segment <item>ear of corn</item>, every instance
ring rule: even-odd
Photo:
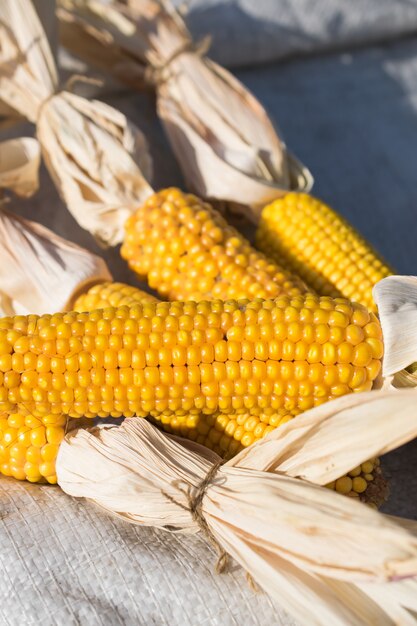
[[[64,414],[74,417],[152,415],[168,415],[229,413],[274,414],[281,409],[299,412],[345,393],[370,389],[379,371],[383,349],[379,322],[362,307],[340,299],[321,298],[308,294],[292,298],[284,297],[275,300],[154,303],[98,310],[88,313],[60,313],[52,315],[6,318],[0,319],[0,408],[10,412],[21,406],[34,415]]]
[[[137,288],[126,284],[115,282],[104,282],[93,286],[77,298],[74,304],[74,310],[79,312],[88,311],[110,307],[129,306],[142,303],[158,302],[157,298],[148,293]]]
[[[355,229],[327,205],[307,194],[299,193],[290,193],[265,207],[262,212],[256,235],[256,246],[277,263],[282,264],[303,278],[306,283],[320,295],[341,296],[362,304],[372,311],[377,311],[372,295],[372,288],[378,281],[392,273],[391,269]]]
[[[151,196],[136,213],[127,220],[125,239],[120,252],[128,262],[130,267],[143,278],[147,278],[149,285],[170,300],[184,300],[258,298],[275,298],[283,294],[293,296],[308,291],[300,279],[274,263],[250,246],[249,242],[235,229],[229,225],[211,205],[190,194],[185,194],[177,189],[166,189]]]
[[[293,298],[283,297],[274,301],[152,303],[76,313],[8,318],[0,319],[0,407],[4,412],[0,419],[0,470],[3,474],[33,481],[56,482],[54,464],[68,415],[75,417],[151,415],[165,430],[185,436],[209,447],[225,458],[230,457],[302,411],[345,393],[370,389],[379,371],[382,352],[381,331],[376,317],[359,305],[353,305],[342,299],[320,298],[310,294]],[[378,461],[372,460],[329,486],[337,491],[358,497],[366,491],[378,472]]]

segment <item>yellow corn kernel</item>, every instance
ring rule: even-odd
[[[55,442],[62,441],[65,431],[66,419],[61,416],[48,416],[48,426],[43,425],[39,419],[31,415],[24,415],[20,413],[13,413],[6,419],[0,414],[0,473],[8,476],[12,476],[19,480],[28,480],[32,482],[45,482],[56,483],[55,462],[58,453],[59,445],[47,442],[47,434],[49,429],[53,428]]]
[[[342,300],[305,294],[295,297],[283,296],[275,300],[150,303],[104,309],[100,312],[62,314],[18,319],[19,333],[13,331],[16,318],[3,318],[0,325],[0,345],[6,346],[7,356],[14,357],[14,344],[26,345],[31,352],[22,355],[28,369],[18,375],[17,389],[28,389],[31,395],[20,404],[19,396],[7,383],[9,370],[5,371],[0,384],[0,398],[10,417],[0,420],[1,472],[33,481],[57,482],[52,467],[64,431],[66,419],[62,413],[75,417],[149,415],[163,423],[163,427],[198,440],[228,456],[247,446],[301,412],[339,395],[371,387],[381,361],[375,356],[380,350],[376,318],[361,307]],[[360,494],[365,490],[376,465],[374,461],[334,483],[337,491]],[[121,340],[121,348],[100,347],[95,341],[91,352],[84,348],[85,340],[98,337]],[[67,353],[56,355],[57,341],[68,341]],[[241,340],[228,334],[231,328],[242,328]],[[335,328],[342,341],[335,347],[331,340]],[[51,341],[51,337],[69,335],[64,326],[71,332],[69,339]],[[59,360],[65,367],[54,373],[50,371]],[[185,333],[182,344],[178,343],[179,333]],[[221,332],[222,340],[213,330]]]
[[[350,224],[324,203],[306,193],[291,193],[274,201],[263,209],[256,235],[256,244],[259,249],[280,264],[284,264],[303,279],[307,285],[321,295],[342,296],[364,305],[375,312],[376,308],[372,295],[372,288],[381,279],[391,274],[393,270],[381,259],[371,246]],[[353,336],[347,340],[362,341]]]
[[[76,300],[74,304],[74,310],[82,312],[85,311],[93,311],[110,307],[130,306],[137,304],[152,302],[157,302],[156,298],[150,294],[132,286],[116,282],[104,282],[93,286],[86,292],[80,295]],[[71,334],[66,324],[61,324],[57,329],[57,336],[63,338],[69,338]]]
[[[306,287],[300,280],[256,251],[242,235],[225,221],[222,216],[207,203],[190,194],[186,194],[177,189],[165,189],[151,196],[138,211],[127,220],[125,238],[121,251],[122,256],[127,260],[131,268],[144,278],[162,295],[174,300],[183,300],[255,298],[274,298],[282,294],[293,295],[305,293]]]
[[[345,477],[340,478],[335,481],[335,489],[338,493],[345,494],[345,495],[351,492],[352,490],[353,483],[352,479],[348,476],[343,476]]]
[[[208,301],[197,303],[147,303],[89,313],[60,314],[38,317],[39,324],[19,322],[19,336],[13,333],[13,317],[0,328],[0,341],[6,342],[11,350],[6,356],[14,356],[14,343],[26,338],[30,353],[38,356],[24,372],[5,371],[0,388],[0,401],[15,407],[15,412],[30,411],[24,424],[34,430],[31,434],[32,445],[40,447],[46,443],[57,443],[53,424],[46,433],[41,427],[44,416],[62,414],[66,410],[70,416],[129,414],[142,415],[194,410],[209,413],[284,407],[288,410],[300,411],[351,391],[370,389],[379,369],[382,347],[380,338],[367,336],[367,324],[373,325],[370,334],[375,335],[376,318],[361,307],[342,300],[305,294],[295,297],[284,296],[270,301]],[[56,356],[49,337],[64,333],[65,324],[78,334],[69,339],[69,353]],[[101,348],[96,343],[91,353],[82,349],[85,339],[101,337],[135,347]],[[228,332],[238,320],[245,340],[228,339]],[[301,311],[312,311],[308,325],[314,331],[304,336]],[[210,332],[209,321],[222,326],[223,340]],[[332,344],[332,332],[335,328],[341,336],[341,344]],[[186,333],[185,344],[177,342],[179,333]],[[50,324],[56,332],[46,332]],[[13,376],[13,387],[9,383],[9,376]],[[186,326],[191,332],[179,329]]]

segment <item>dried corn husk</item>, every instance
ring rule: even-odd
[[[10,107],[3,102],[0,101],[0,131],[7,129],[12,126],[22,121],[22,117],[17,114],[12,107]]]
[[[82,248],[60,237],[40,224],[15,216],[3,209],[0,214],[0,315],[9,315],[35,313],[39,314],[71,308],[73,302],[79,292],[92,284],[112,279],[104,260]],[[38,171],[40,159],[40,149],[38,141],[31,138],[19,138],[0,143],[0,188],[7,188],[22,196],[28,196],[38,189]]]
[[[8,189],[20,196],[25,197],[29,196],[37,191],[39,184],[40,147],[38,142],[34,138],[23,137],[4,141],[0,143],[0,189]]]
[[[93,1],[81,2],[70,0],[58,0],[57,15],[59,19],[59,33],[61,43],[75,55],[80,56],[91,65],[99,67],[133,88],[149,88],[149,84],[145,77],[147,45],[142,47],[142,38],[134,38],[136,26],[128,8],[120,2],[103,3]]]
[[[74,301],[79,293],[93,284],[113,279],[103,259],[60,237],[40,224],[13,215],[5,211],[0,211],[0,306],[4,315],[25,314],[31,313],[40,314],[71,309]]]
[[[290,189],[309,190],[313,181],[310,172],[290,154],[262,106],[250,92],[226,70],[205,57],[205,45],[195,44],[182,19],[168,0],[131,0],[124,4],[116,1],[110,4],[104,0],[60,0],[58,12],[63,43],[75,54],[100,67],[132,85],[139,86],[148,79],[154,82],[157,94],[157,109],[189,188],[204,197],[237,205],[250,205],[249,215],[256,220],[261,208]]]
[[[37,134],[46,164],[64,200],[79,223],[101,241],[114,245],[123,240],[123,226],[128,215],[153,191],[147,182],[151,174],[151,164],[144,137],[141,132],[118,111],[98,101],[88,101],[64,89],[59,91],[57,72],[47,39],[32,4],[29,0],[3,0],[0,4],[0,99],[37,125]]]
[[[36,10],[43,25],[49,40],[52,44],[55,52],[56,36],[57,32],[55,14],[55,0],[49,0],[47,3],[42,0],[34,0],[34,5]],[[5,103],[0,101],[0,129],[2,130],[14,125],[24,120],[25,119],[12,108]]]
[[[374,298],[377,305],[384,338],[384,346],[383,375],[392,387],[396,388],[417,387],[417,277],[411,276],[390,276],[377,283],[373,291]]]
[[[415,525],[383,515],[360,503],[318,486],[344,473],[373,454],[381,454],[417,436],[417,407],[414,393],[409,391],[389,392],[378,391],[344,397],[309,411],[276,430],[220,467],[205,491],[200,512],[217,544],[242,565],[262,588],[280,601],[284,607],[306,624],[388,624],[415,624],[417,580],[417,543]],[[106,510],[129,522],[155,526],[169,531],[198,532],[199,525],[191,514],[190,507],[200,485],[219,458],[216,454],[192,442],[163,434],[144,419],[130,418],[120,426],[101,426],[68,434],[60,448],[57,463],[58,484],[70,495],[88,498]]]

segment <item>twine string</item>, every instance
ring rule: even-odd
[[[212,40],[210,35],[203,37],[199,42],[194,42],[191,40],[184,41],[184,43],[180,46],[166,59],[160,64],[152,63],[145,68],[144,75],[145,81],[157,87],[161,84],[169,79],[170,75],[168,71],[171,65],[177,58],[183,54],[190,53],[196,54],[199,58],[205,56],[211,45]]]
[[[75,73],[70,76],[64,84],[60,91],[67,91],[72,92],[74,85],[78,82],[85,83],[83,84],[88,84],[101,87],[104,83],[103,80],[96,77],[91,77],[80,74]]]
[[[217,473],[220,467],[224,464],[224,460],[220,460],[213,464],[202,481],[194,488],[189,484],[185,489],[177,488],[186,496],[188,505],[189,506],[185,506],[166,492],[162,492],[170,501],[184,509],[190,511],[193,519],[198,526],[202,534],[206,539],[214,548],[218,554],[218,558],[215,567],[215,572],[218,574],[225,572],[229,563],[229,556],[214,535],[209,526],[202,512],[202,504],[208,488],[212,484]]]
[[[203,500],[208,488],[212,482],[224,461],[219,461],[213,464],[209,471],[199,485],[195,489],[192,495],[190,487],[188,491],[188,501],[191,513],[194,520],[198,525],[202,533],[216,550],[218,554],[218,558],[215,567],[216,574],[220,574],[226,571],[229,561],[229,557],[227,553],[215,537],[210,528],[202,512],[202,506]]]

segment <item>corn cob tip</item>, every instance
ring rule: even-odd
[[[345,476],[339,478],[325,486],[343,495],[359,498],[361,501],[379,508],[386,500],[388,496],[388,483],[383,477],[380,465],[380,460],[376,458],[367,461],[351,471]]]
[[[388,481],[384,477],[383,472],[379,466],[375,471],[373,481],[369,483],[366,490],[363,494],[360,499],[364,502],[378,509],[387,501],[390,493],[390,489]]]

